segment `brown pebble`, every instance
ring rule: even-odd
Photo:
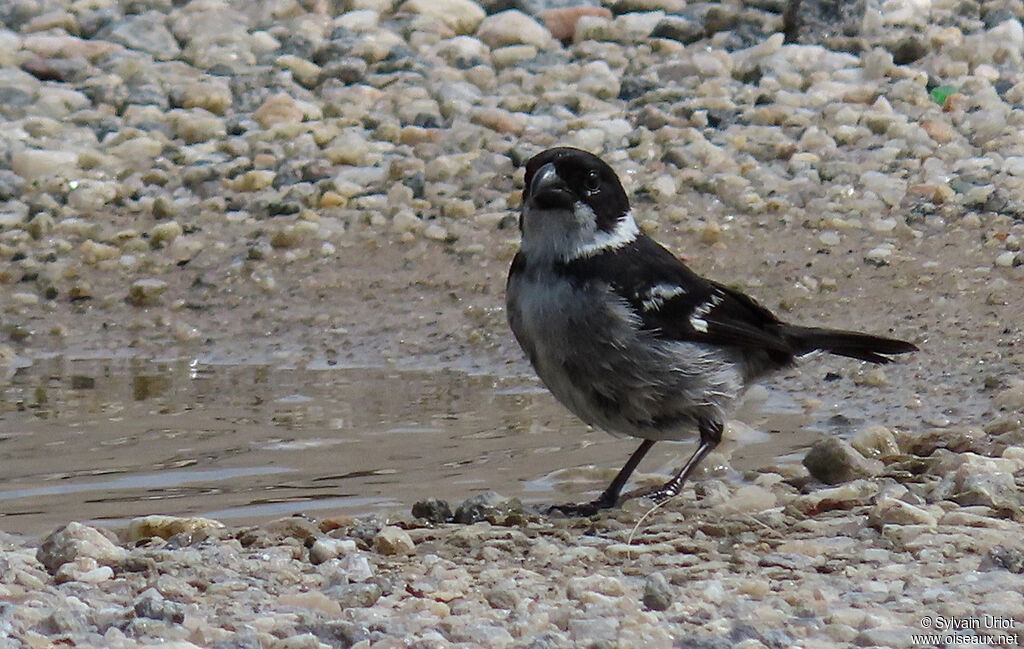
[[[611,19],[613,14],[606,8],[590,6],[578,6],[565,8],[551,9],[541,12],[540,17],[545,27],[549,30],[553,37],[564,42],[573,41],[578,21],[582,16],[596,16]]]
[[[940,144],[944,144],[953,140],[956,135],[956,131],[948,122],[941,120],[927,120],[921,124],[922,127],[932,140]]]

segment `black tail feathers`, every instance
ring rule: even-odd
[[[857,332],[786,325],[783,333],[791,342],[798,356],[819,350],[841,356],[853,358],[874,363],[887,363],[892,360],[889,356],[917,351],[918,349],[914,344],[901,340],[883,337]]]

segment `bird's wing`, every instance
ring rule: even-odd
[[[579,277],[596,277],[608,284],[614,292],[629,304],[644,328],[665,339],[710,343],[716,345],[759,349],[787,356],[795,351],[780,329],[781,322],[771,312],[743,293],[701,277],[692,271],[669,251],[649,237],[641,236],[633,244],[609,251],[597,256],[572,262],[567,269]]]

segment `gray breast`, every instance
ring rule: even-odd
[[[585,422],[615,434],[655,439],[683,439],[693,434],[699,417],[723,421],[723,410],[741,390],[741,377],[718,351],[700,344],[660,340],[655,332],[640,330],[640,322],[626,302],[613,293],[609,285],[597,283],[580,288],[566,280],[540,283],[527,272],[510,281],[507,298],[510,326],[541,379],[558,400]]]

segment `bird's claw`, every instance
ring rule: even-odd
[[[553,513],[560,514],[569,517],[588,517],[596,514],[603,510],[614,507],[617,503],[617,499],[613,501],[607,498],[601,497],[588,503],[572,503],[553,505],[544,509],[543,513],[549,515]]]
[[[660,485],[662,486],[640,488],[623,494],[622,501],[638,498],[646,498],[659,505],[664,503],[678,495],[679,490],[668,485]]]

